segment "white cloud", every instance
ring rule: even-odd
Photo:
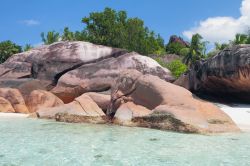
[[[32,19],[28,19],[30,20],[23,20],[19,22],[27,26],[35,26],[40,24],[40,22],[36,20]]]
[[[242,3],[240,10],[241,14],[242,15],[238,18],[228,17],[214,17],[208,18],[199,22],[198,26],[193,27],[190,29],[183,32],[183,35],[188,38],[191,39],[192,35],[196,33],[202,34],[200,35],[203,36],[204,40],[212,42],[220,42],[220,43],[224,42],[228,42],[228,41],[233,39],[236,33],[242,33],[246,31],[250,28],[250,0],[243,0]]]

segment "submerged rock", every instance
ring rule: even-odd
[[[194,98],[190,92],[183,88],[164,81],[152,75],[144,75],[134,70],[129,70],[122,73],[116,83],[115,87],[112,91],[112,106],[110,115],[115,114],[115,120],[120,113],[127,117],[124,119],[131,122],[126,122],[128,125],[137,126],[184,132],[208,133],[219,132],[228,132],[239,131],[239,130],[232,120],[217,107],[210,103]],[[132,102],[137,105],[145,107],[143,116],[134,116],[133,111],[138,109],[130,109],[123,103],[127,103]],[[150,114],[147,110],[151,110]],[[122,111],[118,110],[122,108]],[[125,124],[122,121],[121,124]]]
[[[201,61],[192,66],[189,72],[184,75],[178,80],[174,83],[184,87],[189,90],[193,92],[210,94],[222,98],[227,98],[232,100],[237,99],[241,101],[250,102],[250,45],[238,45],[230,48],[226,48],[215,56],[205,61]]]

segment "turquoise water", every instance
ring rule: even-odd
[[[136,166],[141,165],[145,166],[164,165],[168,165],[181,166],[185,165],[200,166],[206,165],[211,166],[225,166],[229,165],[236,166],[245,166],[250,165],[250,134],[230,134],[215,136],[210,136],[183,134],[154,130],[139,128],[132,128],[104,125],[76,124],[71,124],[59,123],[51,121],[30,119],[14,118],[0,118],[0,165],[13,166],[31,166],[36,165],[40,166],[83,165],[87,165],[99,166],[108,165],[127,166],[132,165]]]

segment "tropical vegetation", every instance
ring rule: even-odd
[[[72,31],[66,26],[61,34],[53,30],[46,33],[42,32],[41,37],[44,44],[51,44],[60,41],[86,41],[102,45],[127,49],[130,51],[135,51],[144,55],[157,55],[155,59],[163,66],[169,69],[173,74],[177,78],[198,60],[212,57],[218,54],[220,51],[232,46],[242,44],[250,44],[250,32],[243,34],[236,34],[234,39],[233,39],[227,43],[214,43],[214,49],[208,52],[206,50],[208,42],[204,41],[200,34],[194,34],[189,44],[180,37],[173,35],[178,40],[171,40],[165,45],[162,37],[144,25],[144,21],[136,17],[132,18],[129,18],[126,11],[116,11],[110,8],[106,8],[101,12],[93,12],[81,19],[85,27],[79,31]],[[8,40],[6,41],[0,42],[0,63],[2,63],[12,55],[23,51],[27,51],[33,48],[29,43],[22,47]],[[168,63],[163,62],[161,58],[169,54],[176,54],[180,58]]]
[[[22,47],[14,43],[9,40],[1,42],[0,43],[0,63],[2,63],[8,59],[8,58],[14,54],[22,52]]]

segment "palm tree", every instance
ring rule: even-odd
[[[235,38],[233,42],[234,45],[243,44],[247,44],[248,40],[249,40],[250,36],[249,36],[245,34],[237,34],[236,33]]]
[[[216,50],[220,51],[225,49],[225,48],[229,47],[229,44],[223,43],[222,44],[215,42],[215,50]]]
[[[203,39],[201,35],[197,34],[196,34],[192,36],[191,43],[188,54],[185,56],[183,60],[186,65],[189,65],[200,59],[205,57],[206,47],[207,42],[202,42],[202,38]]]
[[[31,49],[34,47],[32,45],[28,44],[26,44],[23,48],[24,53],[26,51],[32,50]]]
[[[55,42],[59,41],[60,35],[60,34],[54,31],[49,31],[46,36],[46,38],[44,32],[41,33],[42,40],[44,43],[44,44],[48,45],[46,44],[51,44]]]
[[[62,40],[65,41],[74,41],[75,39],[75,37],[74,32],[71,32],[68,27],[65,27],[64,30],[62,37]]]

